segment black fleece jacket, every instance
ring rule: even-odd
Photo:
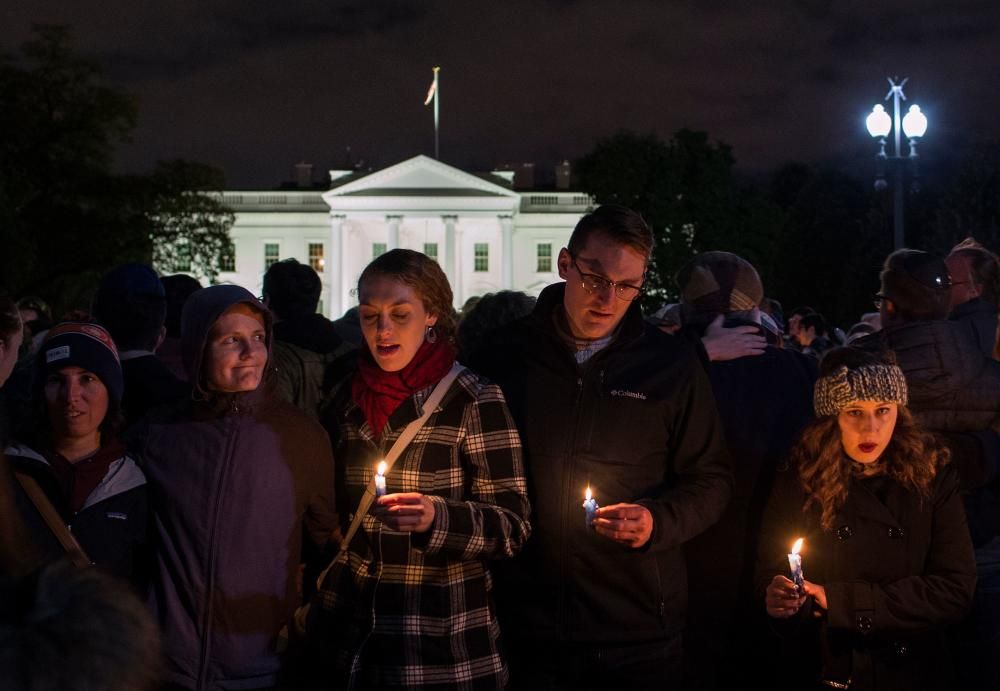
[[[686,571],[680,545],[718,520],[730,498],[732,479],[729,458],[710,384],[693,346],[686,340],[668,336],[644,322],[637,303],[628,310],[615,341],[580,368],[555,331],[552,314],[563,305],[564,283],[544,289],[532,314],[500,330],[486,351],[473,358],[474,367],[496,381],[503,389],[523,440],[533,516],[533,536],[519,557],[495,566],[498,610],[505,633],[540,641],[626,642],[659,640],[683,628],[687,594]],[[629,549],[586,528],[582,503],[588,483],[600,504],[639,503],[649,508],[655,522],[652,538],[642,549]]]

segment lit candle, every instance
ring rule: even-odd
[[[591,488],[588,486],[585,492],[585,500],[582,505],[585,510],[585,523],[586,527],[591,527],[596,514],[597,509],[599,508],[596,500],[592,496]]]
[[[791,552],[787,556],[791,571],[792,580],[795,584],[797,593],[800,597],[803,593],[803,580],[802,561],[800,553],[804,540],[802,537],[795,541]]]
[[[375,478],[375,490],[376,498],[384,496],[386,493],[386,483],[385,474],[387,466],[385,461],[380,461],[377,467],[377,472]]]

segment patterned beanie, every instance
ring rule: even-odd
[[[124,387],[123,376],[118,353],[111,337],[105,329],[97,324],[84,322],[62,322],[49,330],[38,354],[38,365],[43,381],[47,375],[62,368],[75,366],[94,373],[105,386],[111,399],[120,403]]]
[[[834,372],[817,380],[814,391],[814,409],[818,417],[837,415],[851,402],[860,400],[894,402],[900,405],[907,405],[907,384],[902,371],[897,365],[877,364],[851,369],[844,365]]]

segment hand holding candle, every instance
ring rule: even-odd
[[[378,463],[377,470],[375,477],[375,494],[376,498],[385,496],[386,492],[386,483],[385,474],[387,466],[386,462],[383,460]]]
[[[598,505],[597,501],[593,498],[591,489],[588,485],[585,492],[585,500],[582,505],[585,510],[585,526],[588,528],[592,527],[593,520],[596,516]]]
[[[804,541],[804,538],[798,538],[794,544],[791,553],[787,554],[791,573],[791,578],[795,585],[797,595],[800,596],[803,594],[804,579],[803,578],[802,561],[800,552]]]

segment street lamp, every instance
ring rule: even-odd
[[[866,126],[871,136],[877,139],[880,149],[877,158],[875,190],[883,190],[888,186],[885,177],[885,166],[892,166],[894,187],[893,193],[894,249],[901,249],[904,245],[903,181],[904,167],[908,160],[914,178],[913,189],[918,188],[917,151],[917,140],[925,134],[928,120],[917,105],[911,105],[906,115],[900,119],[900,100],[906,100],[903,88],[908,79],[896,83],[892,78],[888,78],[890,89],[884,100],[893,99],[894,114],[891,119],[881,104],[876,104],[866,119]],[[891,157],[885,152],[886,138],[891,130],[894,134],[894,149]],[[901,155],[900,148],[901,131],[908,138],[909,154],[905,157]]]

